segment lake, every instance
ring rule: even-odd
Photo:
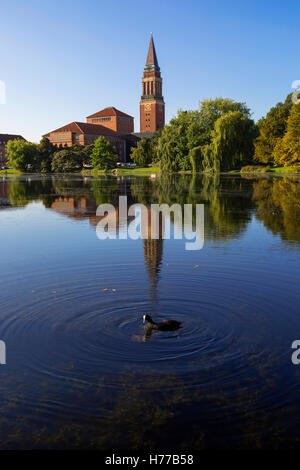
[[[47,176],[30,175],[0,180],[1,314],[0,338],[6,344],[6,364],[1,365],[0,400],[2,411],[0,445],[1,449],[115,449],[195,451],[205,448],[299,448],[300,432],[298,394],[300,379],[300,366],[292,363],[292,342],[300,338],[300,176],[242,177],[238,175],[208,176],[172,175],[153,178],[143,177],[115,177]],[[130,239],[99,240],[96,229],[100,219],[96,214],[97,207],[104,203],[118,205],[119,195],[127,196],[129,203],[156,204],[204,204],[204,245],[201,250],[185,250],[185,239]],[[175,319],[182,322],[182,329],[170,332],[155,331],[147,335],[141,318],[150,313],[154,320]]]

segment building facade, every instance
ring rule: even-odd
[[[115,148],[119,156],[119,161],[125,163],[129,158],[131,147],[135,146],[138,139],[131,135],[134,129],[134,118],[120,111],[113,107],[109,107],[102,110],[86,118],[86,123],[75,121],[50,132],[43,136],[48,138],[50,142],[58,147],[69,147],[75,144],[83,146],[92,144],[101,136],[105,137]]]
[[[165,105],[162,93],[162,80],[155,49],[152,32],[149,47],[144,73],[142,80],[142,94],[140,102],[140,133],[151,132],[155,132],[165,126]]]
[[[9,140],[26,140],[20,135],[4,134],[0,134],[0,168],[5,166],[7,165],[7,161],[6,146]]]
[[[130,134],[134,132],[134,118],[131,116],[113,107],[109,107],[87,117],[87,123],[104,126],[116,132],[121,135]]]

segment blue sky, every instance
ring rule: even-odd
[[[207,97],[223,96],[247,102],[256,120],[266,113],[271,106],[284,99],[291,90],[291,82],[300,78],[299,34],[300,3],[295,1],[252,1],[154,0],[149,1],[55,0],[12,0],[1,3],[0,32],[0,80],[6,82],[6,105],[0,104],[0,133],[16,133],[37,142],[42,134],[75,120],[85,121],[85,116],[112,105],[135,117],[135,130],[139,132],[139,101],[141,90],[141,82],[151,31],[153,32],[158,59],[164,81],[163,91],[166,104],[166,121],[175,115],[178,109],[197,109],[199,101]]]

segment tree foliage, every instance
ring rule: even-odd
[[[38,146],[37,144],[32,143],[19,139],[8,141],[6,148],[8,157],[8,162],[9,166],[17,170],[24,171],[30,168],[37,160],[39,155]]]
[[[114,168],[116,164],[118,156],[115,149],[104,137],[101,136],[95,141],[93,149],[91,153],[91,164],[94,169],[103,170],[108,170]]]
[[[218,171],[221,167],[226,167],[231,164],[236,165],[249,159],[253,153],[253,140],[255,136],[254,123],[250,118],[250,112],[245,103],[237,102],[227,98],[206,99],[200,103],[200,109],[195,111],[179,111],[176,118],[172,118],[169,125],[164,127],[158,141],[157,153],[163,171],[170,171],[191,170],[195,171],[208,170]],[[246,139],[245,146],[241,141],[242,137]],[[230,119],[223,119],[226,115],[231,115]],[[232,150],[234,154],[232,158],[228,156]],[[242,133],[240,140],[237,133]]]
[[[201,146],[197,146],[197,147],[192,148],[189,153],[191,164],[193,172],[194,173],[198,172],[203,170],[203,150]]]
[[[300,163],[300,104],[296,104],[292,107],[290,115],[287,122],[287,130],[283,138],[278,141],[273,153],[274,157],[275,164],[287,166]]]
[[[162,170],[167,172],[185,170],[191,170],[191,162],[189,156],[189,150],[190,150],[188,134],[188,130],[191,124],[197,115],[197,111],[185,111],[179,110],[176,118],[171,119],[170,124],[164,127],[158,141],[157,152],[159,161],[160,161]]]
[[[144,167],[152,163],[152,162],[155,158],[155,148],[151,138],[149,138],[143,137],[138,143],[137,147],[132,149],[131,156],[131,157],[138,166]]]
[[[91,145],[86,145],[82,150],[84,158],[83,159],[84,164],[90,165],[91,163],[91,157],[94,146],[93,144],[89,144]]]
[[[57,147],[50,142],[48,138],[44,137],[43,137],[38,145],[38,154],[36,159],[34,163],[33,164],[34,168],[36,171],[47,172],[51,171],[51,166],[52,158],[54,154],[57,150]]]
[[[254,152],[254,140],[257,135],[256,127],[253,120],[250,119],[247,115],[243,115],[240,111],[231,111],[221,116],[216,122],[212,134],[211,152],[212,158],[212,169],[223,171],[239,168],[244,165],[250,163]]]
[[[54,153],[52,161],[51,168],[53,172],[61,172],[59,173],[79,171],[82,169],[83,161],[83,155],[80,150],[76,150],[69,148],[58,151]]]
[[[291,94],[287,96],[287,97],[284,103],[279,102],[276,106],[271,108],[266,117],[261,119],[258,123],[259,135],[255,142],[255,150],[254,159],[259,162],[265,164],[274,163],[274,151],[279,142],[283,137],[286,131],[288,118],[292,107],[292,103]]]
[[[50,142],[48,138],[43,137],[39,144],[23,141],[22,139],[9,141],[7,145],[8,161],[10,167],[22,171],[28,170],[38,172],[46,172],[51,171],[51,163],[53,155],[58,149]]]
[[[39,144],[30,143],[20,139],[9,141],[7,145],[8,162],[11,167],[20,171],[49,172],[67,172],[78,171],[82,169],[84,163],[90,164],[92,162],[94,168],[99,169],[109,169],[115,167],[118,156],[113,146],[103,137],[99,137],[94,144],[83,147],[77,144],[70,146],[65,146],[60,148],[52,144],[47,137],[43,137]]]

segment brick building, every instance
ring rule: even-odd
[[[126,140],[122,138],[114,131],[101,125],[78,122],[73,122],[52,131],[44,136],[49,138],[50,142],[59,147],[69,147],[75,144],[84,146],[92,144],[101,136],[105,137],[115,148],[119,156],[120,161],[126,161]]]
[[[18,140],[16,139],[26,140],[20,135],[4,134],[0,134],[0,168],[4,166],[6,166],[7,162],[6,149],[6,144],[7,144],[9,140]]]
[[[164,127],[165,123],[165,105],[162,93],[162,80],[155,49],[152,32],[149,47],[144,73],[142,80],[142,94],[140,102],[140,132],[143,133],[154,132]]]
[[[113,107],[109,107],[87,117],[87,123],[94,124],[99,124],[117,132],[118,134],[123,135],[130,134],[134,132],[134,118],[126,113],[120,111]]]
[[[136,146],[138,138],[132,135],[134,128],[134,118],[120,111],[113,107],[109,107],[87,117],[87,123],[77,122],[73,122],[50,132],[44,136],[49,138],[50,142],[59,147],[71,146],[77,144],[85,146],[92,144],[101,136],[105,137],[115,148],[119,156],[120,162],[125,162],[129,160],[131,147]]]

